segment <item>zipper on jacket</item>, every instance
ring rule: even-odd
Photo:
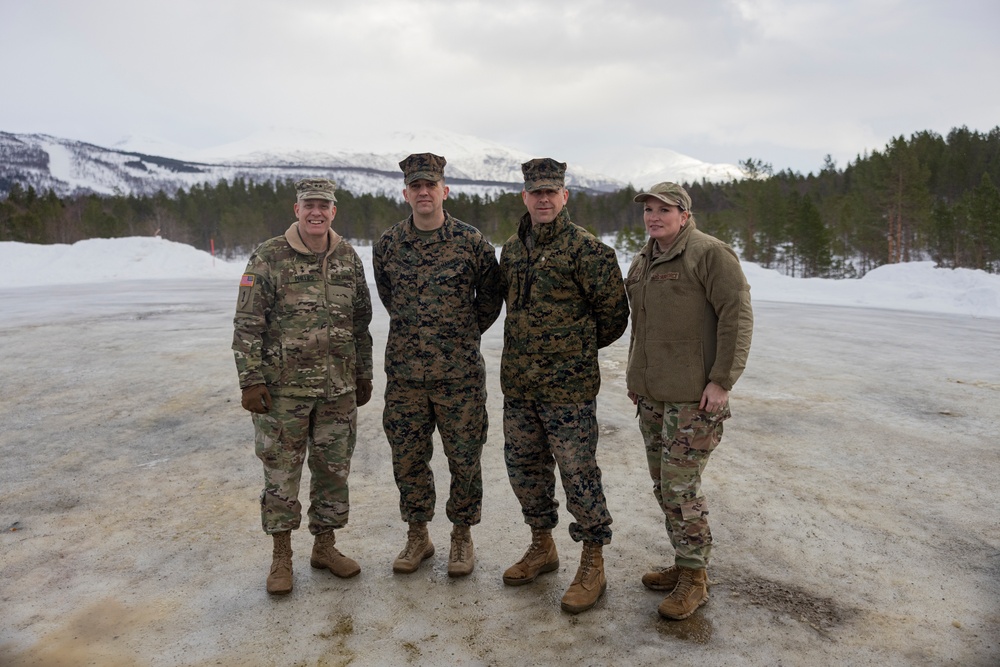
[[[327,346],[325,355],[326,359],[326,378],[325,397],[328,401],[331,397],[332,383],[332,356],[331,325],[329,303],[328,297],[330,288],[328,270],[328,266],[329,250],[320,257],[320,271],[323,284],[323,295],[322,299],[323,305],[323,309],[326,314],[327,342]]]
[[[530,229],[527,234],[527,238],[521,241],[524,245],[526,253],[526,266],[520,303],[522,309],[526,308],[529,302],[531,289],[536,277],[532,256],[535,248],[535,240],[533,236],[534,230]]]

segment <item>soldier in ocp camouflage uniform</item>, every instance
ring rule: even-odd
[[[660,615],[670,619],[686,619],[708,600],[707,568],[712,546],[708,505],[701,488],[701,474],[723,434],[723,423],[730,417],[729,394],[745,367],[751,342],[753,321],[749,288],[735,252],[730,247],[696,228],[690,196],[683,187],[666,181],[636,195],[635,201],[643,204],[645,226],[650,237],[645,247],[634,257],[625,285],[632,305],[632,324],[627,377],[628,395],[637,406],[655,498],[663,512],[673,552],[673,564],[642,576],[645,587],[669,593],[657,608]]]
[[[327,179],[308,179],[297,182],[296,220],[283,235],[266,241],[253,252],[240,283],[233,344],[244,408],[253,413],[257,455],[264,465],[265,486],[260,498],[263,530],[274,537],[273,561],[267,581],[268,593],[283,594],[292,591],[291,532],[299,527],[302,515],[298,495],[303,462],[307,459],[311,474],[309,529],[315,538],[310,564],[347,579],[361,572],[358,564],[335,548],[335,530],[347,525],[349,512],[348,475],[356,438],[357,407],[369,401],[372,390],[371,300],[360,259],[350,244],[330,228],[336,213],[335,184]]]
[[[396,573],[412,573],[435,552],[426,526],[434,515],[435,491],[431,467],[433,429],[437,426],[452,475],[446,513],[453,526],[448,568],[449,576],[465,576],[474,570],[474,556],[470,527],[480,522],[483,490],[480,458],[487,434],[485,367],[480,351],[481,334],[495,321],[502,306],[495,249],[477,229],[450,216],[442,205],[449,192],[444,180],[445,158],[429,153],[411,155],[399,163],[404,175],[404,196],[413,214],[386,231],[372,249],[377,291],[391,318],[384,365],[387,376],[383,425],[392,450],[394,475],[400,494],[400,517],[409,524],[407,544],[392,565]]]
[[[572,540],[583,543],[580,568],[562,600],[562,609],[575,614],[594,606],[606,588],[601,547],[611,541],[611,517],[607,509],[596,458],[597,441],[596,398],[601,383],[597,351],[618,339],[627,327],[628,305],[614,250],[571,221],[567,208],[568,192],[563,185],[566,165],[545,157],[522,164],[525,183],[522,197],[529,212],[521,218],[517,234],[504,243],[500,266],[507,308],[501,374],[504,403],[505,456],[510,482],[532,533],[532,542],[522,559],[502,575],[508,586],[531,583],[539,574],[558,569],[558,555],[550,533],[558,521],[554,468],[558,466],[569,510],[576,520],[569,527]]]

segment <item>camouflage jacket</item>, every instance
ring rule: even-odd
[[[420,382],[460,378],[485,379],[485,371],[479,347],[481,336],[497,319],[502,305],[495,249],[477,229],[452,217],[445,211],[445,222],[433,235],[425,237],[415,232],[411,216],[388,229],[373,247],[373,264],[377,291],[390,316],[390,325],[384,365],[388,378]]]
[[[358,378],[372,379],[372,338],[368,330],[372,317],[372,306],[361,260],[351,245],[331,230],[329,249],[325,254],[315,254],[305,246],[294,223],[283,236],[270,239],[257,248],[250,258],[240,286],[234,325],[233,349],[241,388],[264,382],[273,395],[314,398],[329,398],[353,391]]]
[[[634,258],[625,283],[632,307],[632,324],[626,386],[629,390],[652,399],[672,403],[699,402],[706,385],[711,381],[730,391],[744,369],[750,348],[753,319],[748,285],[736,254],[728,245],[696,229],[691,219],[667,250],[654,258],[652,238]]]
[[[629,311],[621,273],[614,250],[571,221],[565,207],[554,222],[533,227],[528,213],[520,219],[518,233],[504,244],[500,261],[501,276],[507,307],[501,368],[501,387],[506,397],[557,403],[572,403],[592,400],[597,395],[600,385],[598,349],[609,345],[620,337],[627,327]]]

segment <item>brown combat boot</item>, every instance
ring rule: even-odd
[[[336,576],[340,578],[352,578],[361,572],[359,564],[354,560],[344,555],[334,546],[336,541],[334,531],[330,530],[316,535],[310,561],[312,568],[327,569]]]
[[[282,595],[290,593],[293,587],[292,564],[291,531],[283,531],[272,534],[273,542],[273,558],[269,574],[266,581],[266,589],[269,594],[276,595]]]
[[[694,569],[678,567],[679,573],[678,582],[672,593],[665,598],[658,607],[658,614],[665,618],[675,620],[682,620],[687,618],[708,601],[708,582],[706,569]]]
[[[580,566],[572,583],[562,598],[561,606],[564,611],[575,614],[591,609],[604,593],[607,587],[603,566],[602,544],[594,542],[584,542],[581,557]]]
[[[550,572],[559,569],[559,560],[555,544],[551,536],[551,529],[542,529],[532,528],[532,541],[526,552],[518,562],[506,570],[503,575],[503,581],[506,585],[517,586],[533,582],[539,574]]]
[[[416,571],[422,562],[434,555],[434,547],[429,537],[426,522],[415,522],[409,524],[406,546],[400,553],[393,563],[393,571],[397,573],[408,574]]]
[[[449,577],[459,577],[471,574],[474,568],[474,550],[470,526],[453,525],[451,539],[451,548],[449,556],[448,573]]]
[[[676,587],[679,576],[679,568],[675,565],[668,566],[670,567],[648,572],[643,575],[641,580],[643,585],[650,590],[659,591],[671,591]]]

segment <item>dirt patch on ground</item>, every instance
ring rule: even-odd
[[[830,598],[813,594],[793,585],[785,584],[758,577],[743,575],[722,586],[729,589],[731,598],[744,598],[752,604],[757,605],[779,614],[783,614],[808,625],[828,639],[832,630],[841,623],[847,614]]]

